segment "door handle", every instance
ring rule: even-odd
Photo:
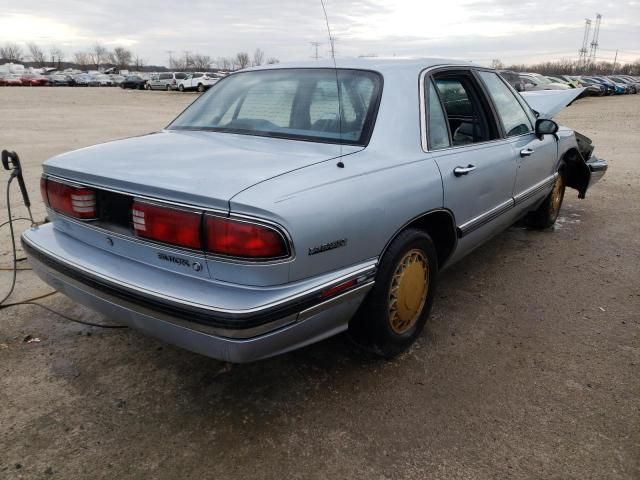
[[[456,177],[463,176],[461,175],[466,175],[470,172],[474,171],[477,168],[473,165],[469,164],[466,167],[458,166],[454,168],[453,172]]]
[[[535,151],[529,148],[525,148],[520,151],[520,156],[522,157],[526,157],[531,156],[534,152]]]

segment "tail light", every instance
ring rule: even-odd
[[[41,181],[41,191],[45,202],[49,207],[58,212],[80,219],[95,219],[97,215],[95,190],[91,188],[59,182],[49,178],[43,178]]]
[[[201,234],[201,222],[202,214],[198,212],[167,207],[135,200],[133,204],[132,214],[134,231],[136,236],[187,248],[202,249]]]
[[[206,215],[205,218],[206,250],[211,253],[242,258],[263,259],[284,257],[288,255],[287,244],[282,234],[274,228],[253,223]]]

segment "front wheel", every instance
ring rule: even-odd
[[[380,263],[375,285],[369,293],[360,309],[349,325],[349,334],[355,343],[385,358],[391,358],[401,353],[411,346],[421,333],[429,316],[437,284],[438,268],[436,249],[429,235],[421,230],[409,229],[400,233],[392,242]]]
[[[178,89],[180,92],[184,92],[184,87],[181,83],[178,87]]]
[[[564,196],[566,184],[562,174],[559,174],[552,190],[542,203],[537,210],[529,213],[527,217],[527,224],[530,228],[539,229],[544,229],[549,228],[554,225],[559,215]]]
[[[205,89],[203,84],[198,84],[197,89],[197,91],[201,93],[204,92]]]
[[[171,91],[171,87],[168,83],[166,86],[166,91]]]

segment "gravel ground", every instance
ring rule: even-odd
[[[122,479],[283,478],[468,479],[509,478],[639,479],[640,467],[640,95],[636,96],[581,100],[561,114],[560,121],[593,138],[597,154],[610,161],[609,173],[582,201],[569,190],[556,228],[541,233],[513,226],[443,274],[430,323],[413,349],[391,363],[373,359],[353,349],[343,335],[281,357],[246,365],[230,365],[182,351],[129,330],[103,330],[70,323],[32,305],[0,310],[0,478]],[[0,88],[0,146],[21,153],[37,219],[44,214],[38,191],[40,165],[48,156],[78,147],[159,129],[196,97],[188,94],[124,91],[118,89]],[[88,321],[104,319],[57,294],[42,303]],[[29,271],[20,273],[15,301],[50,291]],[[0,264],[9,265],[7,231],[2,228]],[[10,273],[0,270],[0,292],[9,286]],[[42,341],[25,343],[28,334]],[[20,210],[16,189],[14,208]]]

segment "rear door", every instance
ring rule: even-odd
[[[551,135],[545,135],[539,138],[535,135],[534,128],[536,118],[531,109],[521,97],[515,93],[505,81],[492,71],[478,71],[478,75],[492,101],[503,131],[511,146],[513,155],[517,160],[517,173],[513,190],[513,196],[516,205],[532,203],[546,193],[555,180],[555,174],[557,167],[557,139]]]
[[[443,205],[454,213],[460,236],[464,236],[486,225],[513,207],[512,193],[517,166],[510,143],[503,139],[493,111],[472,71],[467,68],[456,68],[449,70],[439,70],[425,78],[425,93],[427,120],[427,136],[428,148],[433,154],[442,176],[444,194]]]

